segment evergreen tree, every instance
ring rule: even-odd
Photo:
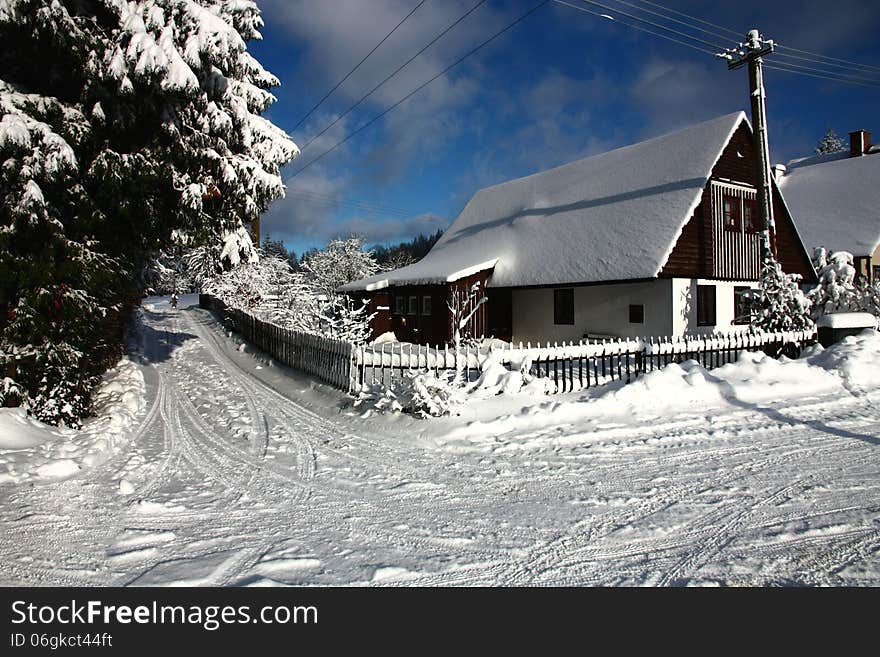
[[[838,137],[833,129],[829,128],[825,135],[818,144],[815,152],[820,155],[829,154],[846,150],[846,146],[843,140]]]
[[[261,249],[264,254],[269,255],[276,256],[285,260],[289,260],[289,254],[282,240],[273,240],[267,231],[261,246]]]
[[[124,309],[137,298],[139,273],[178,237],[194,244],[209,244],[211,258],[228,266],[253,260],[256,252],[242,223],[254,221],[283,190],[278,168],[298,154],[296,144],[260,114],[275,100],[268,89],[280,83],[247,52],[246,42],[258,38],[263,19],[252,0],[0,0],[0,161],[5,162],[0,174],[0,373],[24,390],[33,412],[42,419],[75,425],[89,409],[89,391],[100,374],[118,358]]]
[[[403,242],[390,247],[378,245],[372,249],[377,263],[383,270],[392,270],[416,262],[425,256],[437,241],[442,237],[443,231],[439,229],[434,233],[430,235],[420,234],[408,242]]]
[[[800,276],[795,274],[786,274],[773,256],[771,251],[767,248],[762,267],[760,288],[750,293],[748,297],[751,301],[752,308],[753,326],[764,331],[793,331],[810,329],[814,324],[810,316],[810,301],[799,287]]]

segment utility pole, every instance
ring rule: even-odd
[[[763,81],[763,57],[773,52],[775,44],[772,40],[764,40],[758,29],[751,29],[745,42],[716,56],[728,60],[728,70],[734,70],[748,64],[751,111],[756,140],[756,156],[759,176],[758,197],[761,216],[762,238],[762,259],[769,253],[776,259],[775,226],[773,212],[770,160],[767,127],[765,91]]]

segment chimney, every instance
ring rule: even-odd
[[[871,132],[864,130],[858,130],[849,133],[850,139],[850,157],[858,157],[866,154],[871,147]]]
[[[772,172],[773,170],[774,177],[777,182],[781,180],[786,173],[787,168],[784,164],[778,163],[772,167]]]

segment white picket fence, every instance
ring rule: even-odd
[[[355,345],[349,342],[291,330],[262,320],[238,308],[228,308],[221,300],[209,295],[200,295],[200,305],[225,318],[243,337],[268,353],[281,363],[313,375],[325,382],[350,393],[357,393],[371,385],[388,386],[408,373],[435,373],[462,372],[461,381],[476,381],[488,359],[515,370],[554,380],[550,390],[563,392],[600,385],[617,380],[630,381],[644,373],[659,369],[673,362],[695,360],[708,370],[735,361],[743,351],[763,350],[775,356],[784,353],[790,357],[797,357],[803,347],[816,342],[817,330],[766,333],[746,332],[723,335],[690,335],[676,338],[658,337],[610,340],[582,340],[578,342],[488,345],[470,344],[459,347],[418,345],[406,343],[382,343],[375,345]]]
[[[457,350],[448,346],[430,346],[394,343],[354,347],[352,373],[354,377],[351,388],[356,391],[370,384],[388,385],[408,372],[433,372],[438,375],[443,371],[462,369],[464,381],[473,381],[479,376],[483,364],[489,358],[513,370],[527,371],[535,376],[553,378],[557,393],[603,384],[615,380],[630,381],[643,373],[658,369],[672,362],[695,360],[708,369],[735,361],[743,351],[765,350],[775,356],[787,351],[789,356],[796,358],[803,346],[817,342],[814,329],[807,331],[736,333],[721,335],[689,335],[675,338],[661,337],[609,340],[582,340],[578,342],[507,344],[503,347],[471,345],[463,346]]]

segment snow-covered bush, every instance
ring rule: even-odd
[[[746,298],[751,305],[752,326],[764,331],[793,331],[810,329],[814,324],[810,316],[811,302],[799,287],[801,277],[796,274],[786,274],[767,248],[762,268],[761,285],[759,289],[748,292]]]
[[[335,292],[328,294],[315,284],[314,271],[293,271],[288,260],[275,255],[264,254],[251,262],[241,263],[227,271],[219,271],[220,265],[202,250],[193,255],[194,264],[203,273],[199,275],[202,291],[222,299],[228,306],[240,308],[265,320],[286,328],[352,342],[358,344],[366,342],[371,333],[370,323],[373,315],[368,312],[366,303]]]
[[[853,255],[845,251],[838,251],[827,255],[825,249],[820,247],[814,250],[814,264],[818,273],[819,283],[808,295],[813,305],[812,315],[815,320],[823,315],[839,312],[869,312],[880,317],[880,282],[869,285],[864,277],[857,278]]]
[[[26,401],[27,396],[25,391],[12,379],[8,377],[4,377],[0,382],[0,407],[7,407],[5,406],[16,407]]]
[[[814,250],[813,260],[818,276],[818,285],[808,294],[812,304],[812,314],[815,319],[827,313],[852,311],[857,304],[854,282],[856,271],[853,265],[853,257],[850,253],[843,251],[834,252],[829,257],[824,248],[820,247]]]
[[[363,344],[367,342],[372,332],[371,321],[375,314],[368,313],[368,305],[366,301],[353,299],[345,294],[333,294],[324,302],[320,304],[320,312],[319,319],[323,335],[331,338],[348,341],[357,344]]]
[[[454,383],[453,377],[446,373],[441,373],[439,377],[431,372],[427,373],[407,372],[401,379],[397,379],[387,387],[377,384],[365,387],[353,405],[381,412],[405,412],[421,418],[438,417],[453,414],[464,401],[465,395],[464,389]]]

